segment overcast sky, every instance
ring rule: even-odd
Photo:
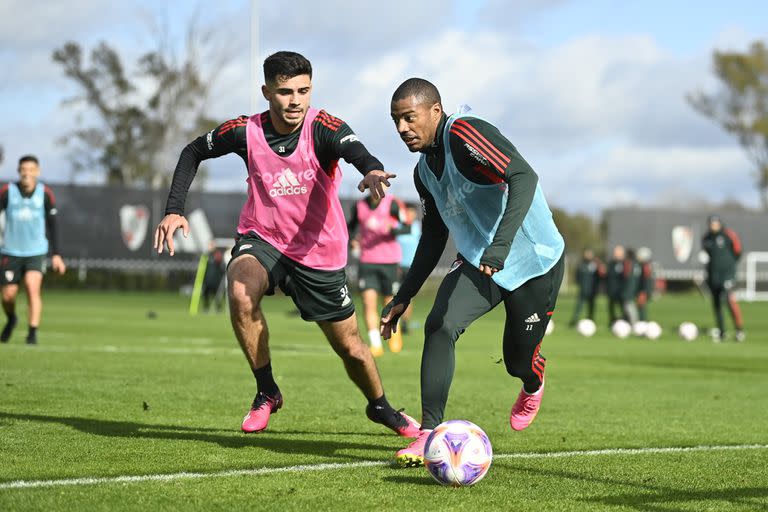
[[[751,206],[758,206],[753,170],[736,141],[690,108],[685,99],[686,92],[717,90],[711,67],[712,50],[744,50],[756,39],[768,40],[768,2],[735,0],[729,2],[573,0],[404,1],[368,2],[338,0],[279,2],[260,0],[259,61],[274,51],[286,49],[301,52],[311,60],[315,69],[313,103],[348,122],[368,148],[399,176],[393,191],[413,199],[412,169],[416,159],[400,142],[389,117],[389,97],[396,86],[411,75],[425,77],[439,86],[447,111],[463,103],[499,127],[537,171],[550,203],[568,210],[595,214],[605,207],[627,204],[654,205],[686,202],[696,197],[714,201],[735,198]],[[71,181],[70,168],[58,139],[75,125],[76,110],[61,103],[78,92],[51,61],[51,51],[70,39],[89,47],[104,39],[131,60],[152,46],[147,20],[166,20],[173,41],[181,44],[187,22],[197,13],[200,24],[217,26],[217,37],[231,47],[233,59],[216,78],[209,115],[222,121],[251,112],[250,89],[255,86],[250,79],[250,1],[222,0],[216,2],[79,0],[74,10],[71,3],[33,0],[0,0],[0,139],[7,156],[0,168],[0,180],[15,179],[16,158],[28,152],[40,155],[45,179],[51,183]],[[239,157],[227,156],[210,164],[210,190],[244,190],[245,171]],[[355,169],[345,165],[344,194],[352,194],[359,177]]]

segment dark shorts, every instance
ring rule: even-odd
[[[732,278],[728,279],[708,279],[707,284],[713,294],[728,293],[734,290],[735,284],[735,279]]]
[[[250,233],[239,238],[232,250],[232,257],[230,264],[241,255],[248,254],[254,256],[266,269],[269,279],[268,295],[274,295],[277,286],[292,299],[305,321],[339,321],[350,317],[355,311],[354,304],[349,294],[345,269],[329,271],[314,269],[301,264],[285,256],[270,244],[254,233]]]
[[[14,284],[18,284],[21,280],[24,274],[29,271],[37,271],[45,274],[46,266],[46,256],[42,255],[22,257],[2,254],[0,257],[0,285]]]
[[[399,279],[400,269],[398,264],[381,264],[359,263],[358,286],[361,291],[372,289],[384,296],[391,296],[397,293],[399,286]]]

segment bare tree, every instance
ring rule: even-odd
[[[768,211],[768,49],[763,42],[754,42],[746,53],[732,52],[715,52],[713,56],[715,72],[721,83],[721,89],[714,94],[709,95],[699,92],[688,96],[688,100],[695,109],[716,121],[728,132],[736,135],[740,143],[757,170],[757,183],[763,208]]]
[[[159,28],[155,31],[155,48],[141,56],[132,71],[127,71],[122,58],[114,48],[103,41],[92,49],[87,60],[80,45],[70,41],[53,52],[53,60],[63,67],[65,75],[78,85],[82,94],[65,102],[70,105],[77,104],[86,106],[87,121],[79,120],[79,126],[61,140],[70,150],[69,155],[75,173],[103,169],[106,183],[157,188],[167,184],[179,147],[195,135],[213,128],[216,123],[204,115],[214,79],[229,60],[220,47],[216,47],[212,30],[202,31],[192,22],[187,30],[182,56],[174,51],[166,31]]]

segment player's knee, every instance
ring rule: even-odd
[[[2,298],[3,302],[11,302],[15,299],[16,293],[12,291],[7,288],[4,288],[2,292]]]
[[[337,351],[339,355],[343,360],[357,363],[367,359],[369,349],[359,338],[353,342],[343,344]]]
[[[252,294],[245,283],[240,281],[234,281],[228,287],[228,294],[230,306],[233,313],[246,315],[250,315],[256,308],[256,302]]]
[[[464,332],[464,328],[459,323],[445,315],[430,313],[425,322],[425,340],[437,342],[438,341],[447,341],[452,343],[456,341],[460,335]]]

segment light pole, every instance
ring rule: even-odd
[[[251,74],[250,81],[251,85],[250,104],[250,110],[251,114],[255,114],[258,110],[258,106],[260,99],[260,90],[259,85],[260,77],[259,54],[259,0],[251,0],[250,15],[251,26],[250,35],[250,66]]]

